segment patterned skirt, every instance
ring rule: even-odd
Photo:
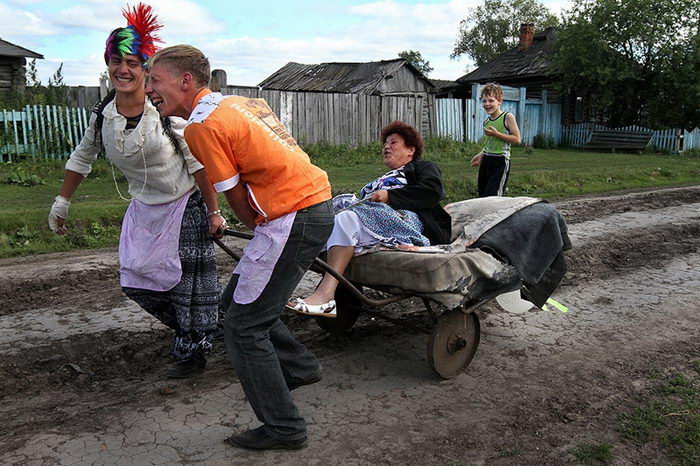
[[[347,208],[358,215],[364,234],[360,235],[364,238],[357,246],[364,247],[369,247],[375,244],[381,244],[389,246],[396,245],[407,245],[425,246],[430,245],[429,239],[423,235],[423,225],[418,214],[409,210],[395,210],[385,203],[371,202],[357,203],[358,199],[353,195],[342,194],[333,198],[333,207],[336,213]]]
[[[198,352],[205,354],[211,350],[213,335],[217,328],[220,297],[220,289],[217,276],[213,242],[209,234],[209,225],[206,209],[200,193],[196,191],[189,198],[183,216],[179,241],[179,254],[182,270],[182,279],[175,287],[167,291],[155,291],[126,287],[122,288],[127,296],[164,324],[176,331],[171,346],[171,352],[177,360],[182,361],[189,359]]]

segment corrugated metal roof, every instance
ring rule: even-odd
[[[36,58],[43,59],[44,56],[25,48],[16,45],[1,39],[0,40],[0,56],[26,57],[31,58]]]
[[[532,45],[523,51],[515,47],[475,70],[459,78],[457,82],[461,83],[495,81],[506,78],[522,78],[543,77],[548,75],[548,67],[549,63],[548,56],[554,36],[554,28],[548,28],[534,35]]]
[[[334,62],[309,65],[291,62],[278,70],[258,85],[264,89],[291,91],[335,92],[340,93],[372,94],[383,79],[390,75],[400,68],[405,66],[415,73],[431,87],[433,86],[429,80],[404,59],[396,59],[373,62],[355,63],[346,63]]]

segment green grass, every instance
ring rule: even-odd
[[[583,443],[571,450],[571,453],[577,463],[588,465],[604,465],[612,463],[613,456],[612,452],[613,448],[612,445],[605,443]]]
[[[34,162],[0,163],[0,195],[4,201],[0,207],[0,257],[85,248],[113,246],[118,242],[120,220],[128,204],[117,196],[109,164],[101,159],[96,162],[92,173],[81,185],[72,200],[68,222],[70,234],[60,238],[48,230],[46,219],[48,211],[60,187],[65,161],[57,160]],[[700,183],[700,157],[644,154],[609,154],[564,150],[548,150],[517,147],[512,157],[512,166],[508,195],[513,196],[523,195],[548,198],[569,196],[623,189],[680,185]],[[381,145],[375,143],[356,148],[339,145],[317,144],[304,146],[313,161],[328,172],[335,194],[359,190],[365,183],[386,171],[380,156]],[[431,138],[426,141],[424,158],[437,162],[442,168],[448,203],[476,196],[477,169],[469,166],[470,158],[480,150],[477,144],[459,143],[446,138]],[[121,191],[126,195],[126,185],[121,175],[117,173]],[[222,196],[220,200],[222,207],[225,203]],[[233,215],[228,211],[229,222]]]
[[[700,378],[699,361],[693,361],[689,373],[671,375],[658,382],[651,391],[651,396],[638,406],[618,418],[618,431],[623,438],[639,446],[645,445],[660,446],[677,465],[700,465]]]

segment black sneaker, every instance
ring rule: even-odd
[[[265,432],[263,426],[258,427],[232,436],[224,440],[225,443],[235,447],[253,450],[271,450],[275,449],[294,450],[298,450],[307,446],[307,437],[297,440],[282,440],[271,437]]]
[[[170,369],[166,372],[166,377],[172,379],[182,379],[191,377],[204,371],[206,364],[206,360],[203,355],[198,354],[187,360],[178,362]]]

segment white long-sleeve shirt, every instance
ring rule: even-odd
[[[195,186],[193,174],[204,167],[194,158],[186,144],[183,136],[186,121],[177,117],[170,118],[172,128],[180,144],[182,155],[177,153],[170,140],[164,133],[158,112],[146,97],[142,118],[137,126],[127,134],[124,130],[126,125],[126,118],[118,113],[115,101],[110,102],[103,110],[102,140],[107,157],[124,175],[128,182],[128,191],[133,198],[150,205],[171,202],[181,197]],[[89,174],[101,148],[99,141],[95,143],[95,133],[94,128],[96,115],[92,112],[88,127],[81,141],[71,154],[65,168],[85,176]]]

